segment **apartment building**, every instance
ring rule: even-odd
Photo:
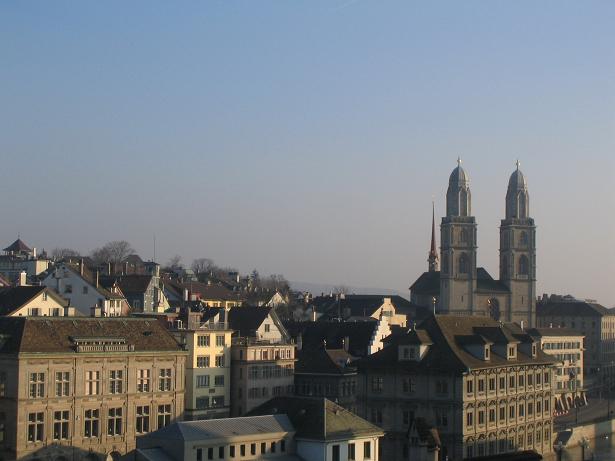
[[[295,346],[273,309],[266,307],[234,307],[228,313],[229,325],[235,332],[232,345],[231,355],[232,359],[231,380],[231,416],[240,416],[275,396],[292,396],[294,391]]]
[[[160,322],[151,319],[55,317],[5,317],[0,320],[0,458],[4,460],[90,460],[118,459],[135,448],[136,436],[163,427],[182,417],[184,402],[184,379],[186,354]]]
[[[359,373],[358,414],[382,428],[386,434],[382,444],[382,458],[405,461],[421,441],[408,435],[414,420],[420,418],[426,423],[421,426],[437,431],[440,459],[460,460],[465,457],[484,456],[529,449],[542,453],[552,451],[554,359],[541,350],[537,340],[525,333],[514,333],[500,322],[480,317],[442,316],[438,315],[427,319],[414,330],[392,337],[384,349],[356,362]]]
[[[75,316],[75,309],[69,306],[67,301],[60,296],[54,291],[44,286],[15,286],[11,287],[0,288],[0,315],[17,317],[18,316],[48,316],[52,317],[69,316]]]
[[[186,365],[185,398],[185,420],[196,420],[216,418],[224,418],[230,416],[231,392],[231,338],[232,332],[226,319],[226,312],[222,309],[209,309],[203,312],[186,312],[173,322],[170,331],[176,339],[188,353]]]

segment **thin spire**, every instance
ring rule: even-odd
[[[431,245],[428,259],[429,265],[429,271],[433,272],[438,270],[438,255],[436,246],[435,227],[435,205],[432,199],[432,226]]]
[[[516,167],[518,171],[519,170],[521,162],[520,163],[519,159],[517,159],[516,163]]]
[[[459,167],[461,167],[462,161],[460,156],[458,156],[457,162]]]

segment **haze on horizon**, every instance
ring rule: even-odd
[[[608,307],[615,306],[615,294],[609,283],[615,275],[615,53],[615,2],[385,2],[340,0],[307,2],[1,2],[0,7],[0,134],[2,211],[0,243],[10,244],[18,235],[37,248],[71,247],[86,253],[110,240],[127,239],[143,258],[152,258],[155,233],[158,262],[179,254],[185,264],[200,256],[245,272],[280,273],[293,281],[389,288],[408,294],[407,288],[427,266],[433,196],[438,217],[443,214],[448,177],[460,155],[471,180],[472,208],[478,223],[479,264],[498,277],[498,224],[503,215],[507,182],[518,158],[529,184],[531,214],[537,225],[537,293],[559,293],[594,298]]]

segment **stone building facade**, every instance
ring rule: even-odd
[[[7,460],[32,460],[47,459],[52,461],[117,459],[135,448],[136,436],[162,427],[182,417],[183,411],[185,354],[161,323],[154,320],[143,319],[43,318],[9,318],[0,318],[0,428],[0,458]]]
[[[428,271],[422,274],[411,286],[411,301],[417,305],[436,310],[437,313],[456,315],[480,315],[507,322],[523,322],[528,326],[535,326],[536,316],[536,247],[535,224],[529,213],[529,195],[526,181],[518,165],[509,180],[505,203],[505,217],[500,224],[500,263],[499,278],[495,279],[483,268],[478,266],[477,256],[478,242],[476,220],[472,213],[469,176],[460,164],[451,172],[446,198],[446,215],[442,219],[441,226],[440,271],[434,254],[435,248],[433,225]]]
[[[435,316],[426,320],[415,329],[392,338],[383,350],[358,361],[359,379],[358,414],[381,427],[386,432],[382,444],[382,458],[405,461],[413,450],[414,440],[407,435],[415,419],[419,418],[439,433],[439,451],[441,459],[460,460],[466,457],[493,455],[531,448],[540,453],[552,450],[554,360],[541,351],[536,340],[529,335],[513,333],[505,326],[491,319],[477,317]]]

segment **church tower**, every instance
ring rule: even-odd
[[[517,160],[517,168],[512,174],[509,181],[506,197],[506,213],[500,227],[500,280],[510,289],[510,320],[516,322],[524,321],[528,326],[536,326],[536,244],[534,220],[529,216],[529,195],[525,178],[519,168],[520,164]]]
[[[471,214],[471,194],[469,186],[469,178],[461,166],[461,160],[458,158],[458,165],[450,175],[446,199],[446,216],[442,218],[441,229],[441,248],[440,295],[439,312],[457,315],[473,315],[475,303],[474,297],[477,283],[477,227],[475,219]]]

